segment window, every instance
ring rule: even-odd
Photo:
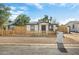
[[[49,30],[52,31],[53,31],[53,25],[49,25]]]
[[[74,28],[74,23],[73,25],[73,30]]]
[[[32,32],[33,31],[35,30],[35,26],[33,25],[29,26],[32,28],[30,28]]]

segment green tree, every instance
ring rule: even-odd
[[[20,26],[25,26],[28,22],[29,24],[30,18],[29,16],[28,18],[28,16],[24,14],[21,14],[17,16],[15,20],[15,24],[13,25]]]
[[[3,26],[3,25],[9,18],[11,14],[9,11],[11,10],[9,7],[4,5],[5,4],[0,4],[0,27]]]
[[[39,21],[46,22],[48,22],[52,24],[59,24],[56,22],[56,18],[55,20],[54,18],[50,16],[50,17],[47,15],[43,15],[45,16],[41,19],[39,19]]]
[[[55,19],[51,17],[50,16],[49,22],[54,24],[58,24],[57,23],[56,19]]]
[[[49,21],[48,16],[49,15],[44,15],[43,21]]]
[[[50,22],[51,23],[53,19],[50,15],[49,23]]]
[[[38,21],[48,22],[49,21],[48,16],[49,15],[44,15],[44,17]]]
[[[51,17],[49,19],[48,15],[44,15],[44,17],[38,21],[49,22],[50,22],[54,19]]]

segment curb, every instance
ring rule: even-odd
[[[31,44],[19,43],[0,43],[0,46],[28,46],[32,47],[30,46],[35,47],[44,47],[53,48],[57,48],[57,44]],[[67,48],[79,48],[79,44],[64,44],[64,47]]]

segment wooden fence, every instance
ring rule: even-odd
[[[41,32],[31,31],[27,31],[25,27],[16,27],[16,28],[8,30],[0,29],[0,36],[22,36],[35,37],[51,37],[56,36],[56,33],[52,31],[48,31],[47,33],[45,32]]]

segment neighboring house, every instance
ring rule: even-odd
[[[54,31],[55,32],[57,28],[58,24],[54,23],[50,23],[47,21],[40,21],[36,22],[32,22],[27,24],[26,27],[27,31],[32,31],[41,32],[45,31],[43,32]]]
[[[10,30],[14,29],[15,25],[14,25],[13,21],[9,21],[11,20],[7,21],[7,23],[6,23],[4,28],[7,30],[9,30],[12,29]]]
[[[66,24],[69,28],[71,33],[72,32],[79,32],[79,21],[71,21]]]

